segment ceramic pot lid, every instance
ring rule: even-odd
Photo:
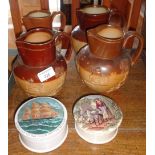
[[[19,132],[19,137],[20,141],[24,147],[33,152],[42,153],[48,152],[60,147],[65,140],[67,136],[68,132],[67,117],[67,111],[65,107],[59,100],[49,97],[36,97],[38,98],[33,98],[27,101],[19,107],[19,108],[16,113],[15,118],[15,125],[17,129]]]
[[[116,104],[114,101],[107,97],[100,95],[89,95],[87,96],[86,96],[77,101],[74,107],[73,111],[75,122],[79,126],[83,129],[89,131],[99,131],[116,130],[120,125],[122,121],[123,115],[120,109]]]
[[[67,119],[67,113],[65,107],[57,100],[53,98],[47,97],[39,97],[29,100],[22,105],[18,110],[15,117],[15,123],[18,130],[23,134],[27,136],[34,137],[42,137],[46,136],[55,132],[64,125],[64,121],[65,123]]]

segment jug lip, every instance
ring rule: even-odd
[[[22,17],[25,18],[23,17],[33,18],[37,18],[37,19],[41,18],[45,18],[46,16],[46,18],[50,16],[51,16],[51,12],[47,10],[35,10],[31,11]],[[41,17],[35,17],[29,15],[33,13],[38,13],[37,12],[47,13],[49,15]]]
[[[119,26],[108,24],[103,24],[101,25],[100,25],[87,31],[87,33],[91,34],[92,35],[96,36],[100,38],[111,42],[111,41],[115,41],[120,40],[124,38],[125,33],[124,29]],[[122,33],[122,36],[121,36],[117,38],[110,38],[99,35],[98,33],[102,27],[103,28],[106,27],[109,28],[107,27],[115,28],[119,29]]]
[[[80,11],[84,13],[82,14],[86,14],[91,16],[94,15],[101,15],[106,14],[110,12],[110,8],[109,8],[104,5],[100,6],[102,5],[89,5],[83,8],[79,8],[75,11]],[[102,8],[106,9],[106,12],[102,13],[93,13],[89,14],[91,13],[87,13],[83,10],[88,8]]]
[[[38,28],[34,28],[30,30],[29,31],[22,34],[16,39],[16,42],[21,42],[32,45],[44,45],[48,44],[54,40],[54,36],[53,38],[54,34],[54,31],[53,33],[51,29],[50,29],[39,27]],[[35,32],[46,32],[50,34],[51,34],[52,37],[50,37],[52,38],[48,40],[43,42],[37,42],[39,43],[33,42],[25,41],[25,38],[30,34],[34,33]]]

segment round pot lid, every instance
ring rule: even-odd
[[[112,131],[119,127],[122,121],[123,115],[121,110],[113,100],[107,97],[100,95],[88,95],[78,100],[75,105],[73,109],[74,118],[76,123],[79,126],[84,130],[92,131],[105,131],[110,130]]]

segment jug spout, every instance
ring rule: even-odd
[[[54,41],[52,31],[42,28],[39,28],[31,30],[30,31],[23,34],[18,38],[17,37],[16,43],[19,54],[24,64],[29,66],[36,67],[41,66],[45,66],[53,62],[56,58],[55,39]]]

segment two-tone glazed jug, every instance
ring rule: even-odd
[[[52,96],[56,94],[62,87],[65,81],[65,79],[67,71],[67,65],[66,61],[70,61],[69,60],[71,56],[71,46],[68,47],[65,57],[62,56],[60,52],[56,48],[56,44],[61,41],[63,47],[63,43],[66,44],[70,45],[70,37],[64,32],[55,33],[51,30],[46,28],[37,28],[29,31],[23,34],[18,38],[17,37],[16,43],[18,51],[18,57],[15,62],[13,66],[13,70],[15,81],[28,96]]]
[[[122,28],[120,27],[109,25],[101,25],[97,27],[87,31],[88,43],[85,47],[81,48],[76,58],[77,69],[82,79],[86,85],[96,91],[101,93],[110,92],[115,90],[121,87],[124,83],[129,73],[130,67],[136,62],[140,55],[142,51],[143,47],[143,37],[135,31],[132,31],[124,32]],[[137,37],[138,43],[137,47],[134,51],[131,47],[131,49],[127,49],[127,46],[131,39],[133,39]]]

